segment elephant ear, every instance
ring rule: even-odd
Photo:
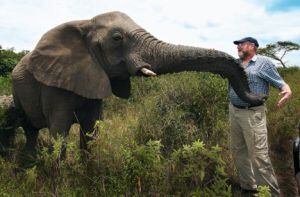
[[[126,79],[111,79],[110,82],[113,94],[121,98],[128,99],[130,95],[131,86],[130,79],[128,78]]]
[[[27,69],[31,72],[38,81],[49,86],[53,86],[71,91],[77,94],[90,99],[101,99],[110,95],[111,95],[111,90],[109,78],[105,72],[97,62],[87,46],[88,46],[83,28],[87,29],[87,24],[90,21],[76,21],[63,24],[47,32],[41,39],[32,53],[30,61],[27,65]]]

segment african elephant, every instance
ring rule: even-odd
[[[128,98],[130,94],[130,76],[138,75],[145,76],[186,71],[201,71],[219,74],[228,79],[231,85],[240,97],[247,102],[254,104],[263,103],[264,97],[252,94],[249,89],[246,75],[238,62],[232,56],[220,51],[209,49],[168,44],[157,39],[139,26],[125,14],[120,12],[109,12],[95,17],[89,20],[74,21],[65,23],[54,28],[44,34],[33,51],[26,55],[17,65],[12,72],[13,86],[13,96],[16,107],[23,110],[27,118],[26,124],[23,125],[27,139],[26,147],[29,149],[35,147],[39,128],[48,127],[54,138],[58,133],[67,136],[70,126],[75,122],[79,122],[81,126],[80,144],[81,148],[86,148],[87,137],[85,133],[92,130],[96,120],[101,117],[101,107],[102,99],[113,94],[122,98]]]

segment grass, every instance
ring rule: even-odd
[[[11,77],[4,77],[0,76],[0,95],[10,95],[11,93]]]
[[[236,172],[228,148],[228,117],[227,82],[216,75],[204,73],[182,73],[152,78],[132,78],[132,97],[128,100],[123,100],[113,96],[104,100],[104,120],[99,122],[95,125],[96,139],[90,143],[91,152],[87,160],[82,159],[79,147],[79,125],[75,125],[71,128],[68,146],[67,157],[64,161],[58,161],[55,155],[48,152],[49,135],[46,129],[40,132],[40,150],[36,165],[29,169],[22,169],[19,173],[20,165],[14,160],[5,160],[0,158],[0,196],[8,196],[13,194],[17,196],[24,194],[39,196],[59,195],[64,196],[83,196],[96,195],[100,196],[121,195],[125,196],[144,195],[183,195],[187,194],[201,196],[231,196],[233,188],[238,182]],[[267,104],[268,110],[268,127],[271,155],[274,166],[282,192],[288,196],[296,196],[296,186],[293,178],[292,157],[292,141],[297,135],[296,126],[300,117],[300,68],[288,68],[280,71],[293,90],[293,96],[286,106],[281,109],[277,109],[278,91],[272,88]],[[10,78],[0,78],[0,93],[5,94],[10,94]],[[18,140],[16,148],[16,155],[21,148],[22,140]]]

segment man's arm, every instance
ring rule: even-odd
[[[292,94],[292,92],[288,84],[285,83],[280,90],[279,96],[280,95],[282,96],[280,100],[277,103],[277,107],[281,108],[287,101]]]

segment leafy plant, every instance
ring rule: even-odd
[[[202,141],[197,140],[190,145],[185,145],[181,148],[173,152],[171,156],[170,165],[171,170],[170,175],[170,180],[172,187],[172,191],[176,194],[181,194],[194,193],[200,196],[231,196],[231,188],[226,182],[225,163],[221,156],[222,149],[218,146],[214,146],[209,149],[207,149]]]
[[[164,192],[165,187],[163,187],[164,183],[165,176],[164,169],[164,159],[161,154],[160,150],[162,146],[159,141],[150,141],[145,144],[147,145],[134,145],[132,148],[124,150],[125,165],[126,179],[130,184],[131,192],[135,194],[153,195],[157,195]]]
[[[271,195],[269,186],[258,186],[258,193],[259,191],[258,196],[261,197],[269,197],[273,196]]]
[[[11,49],[2,49],[0,45],[0,76],[6,76],[12,71],[16,64],[20,61],[22,57],[28,53],[30,51],[24,51],[15,53],[13,48]]]
[[[227,86],[226,81],[215,75],[204,73],[181,73],[154,78],[132,78],[132,97],[128,100],[123,100],[116,97],[111,97],[104,100],[104,121],[98,121],[90,135],[94,139],[88,144],[89,152],[79,150],[79,124],[72,125],[66,147],[66,155],[64,159],[60,159],[60,150],[63,140],[59,138],[51,142],[48,130],[44,129],[39,132],[39,142],[38,155],[33,166],[24,170],[14,159],[0,158],[0,196],[105,196],[178,196],[182,195],[199,196],[234,196],[238,179],[228,148],[228,113]],[[293,90],[293,95],[287,104],[281,109],[277,109],[278,91],[272,88],[267,102],[268,114],[268,129],[271,157],[282,193],[288,196],[296,196],[295,182],[293,177],[291,142],[297,135],[296,126],[299,122],[300,112],[299,68],[288,68],[278,70]],[[9,77],[0,77],[0,91],[9,91],[11,81]],[[7,125],[6,112],[1,112],[0,125]],[[15,139],[17,149],[24,143],[24,139]],[[267,191],[265,187],[260,193],[266,195]]]

